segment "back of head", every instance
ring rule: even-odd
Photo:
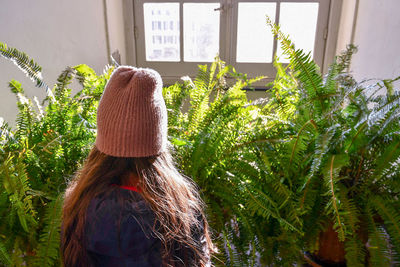
[[[160,76],[155,70],[130,67],[126,66],[121,66],[115,70],[106,86],[105,90],[99,104],[97,118],[97,129],[96,145],[99,150],[106,154],[118,157],[144,157],[156,155],[166,150],[167,140],[167,113],[162,93],[162,81]]]

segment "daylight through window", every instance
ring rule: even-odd
[[[134,7],[135,13],[137,64],[159,69],[163,73],[171,77],[194,71],[199,63],[212,62],[217,54],[229,64],[233,65],[243,72],[251,74],[264,74],[272,69],[273,56],[276,54],[281,62],[287,62],[280,48],[266,23],[266,16],[280,25],[283,32],[288,34],[297,47],[311,53],[317,63],[322,63],[324,51],[328,18],[329,4],[330,0],[302,0],[248,1],[232,0],[210,1],[167,1],[137,0]]]

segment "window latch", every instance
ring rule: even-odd
[[[218,8],[215,8],[214,11],[220,11],[224,12],[225,10],[224,5],[222,5]]]

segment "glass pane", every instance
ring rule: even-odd
[[[220,11],[213,10],[220,7],[220,3],[184,3],[183,7],[184,35],[184,61],[197,62],[212,62],[219,51],[219,33]]]
[[[280,23],[281,29],[284,34],[288,34],[290,39],[295,45],[296,49],[301,48],[307,53],[311,51],[311,55],[313,55],[318,14],[318,3],[281,3],[280,12]],[[277,54],[280,60],[279,61],[284,63],[288,63],[289,61],[287,57],[282,55],[282,50],[278,44],[278,49]]]
[[[144,3],[143,7],[144,11],[145,40],[146,50],[146,61],[180,61],[180,50],[179,37],[180,33],[179,18],[179,3]]]
[[[244,3],[238,2],[238,18],[237,41],[236,61],[240,62],[267,63],[272,62],[273,46],[273,36],[269,28],[266,23],[266,18],[267,14],[273,22],[275,18],[276,3],[255,2],[249,3]]]

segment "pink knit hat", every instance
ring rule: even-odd
[[[165,103],[162,94],[162,80],[159,74],[155,70],[125,66],[120,66],[112,74],[106,86],[98,107],[97,114],[97,129],[96,146],[102,152],[109,155],[117,157],[144,157],[158,154],[166,149],[167,141],[167,113]]]

